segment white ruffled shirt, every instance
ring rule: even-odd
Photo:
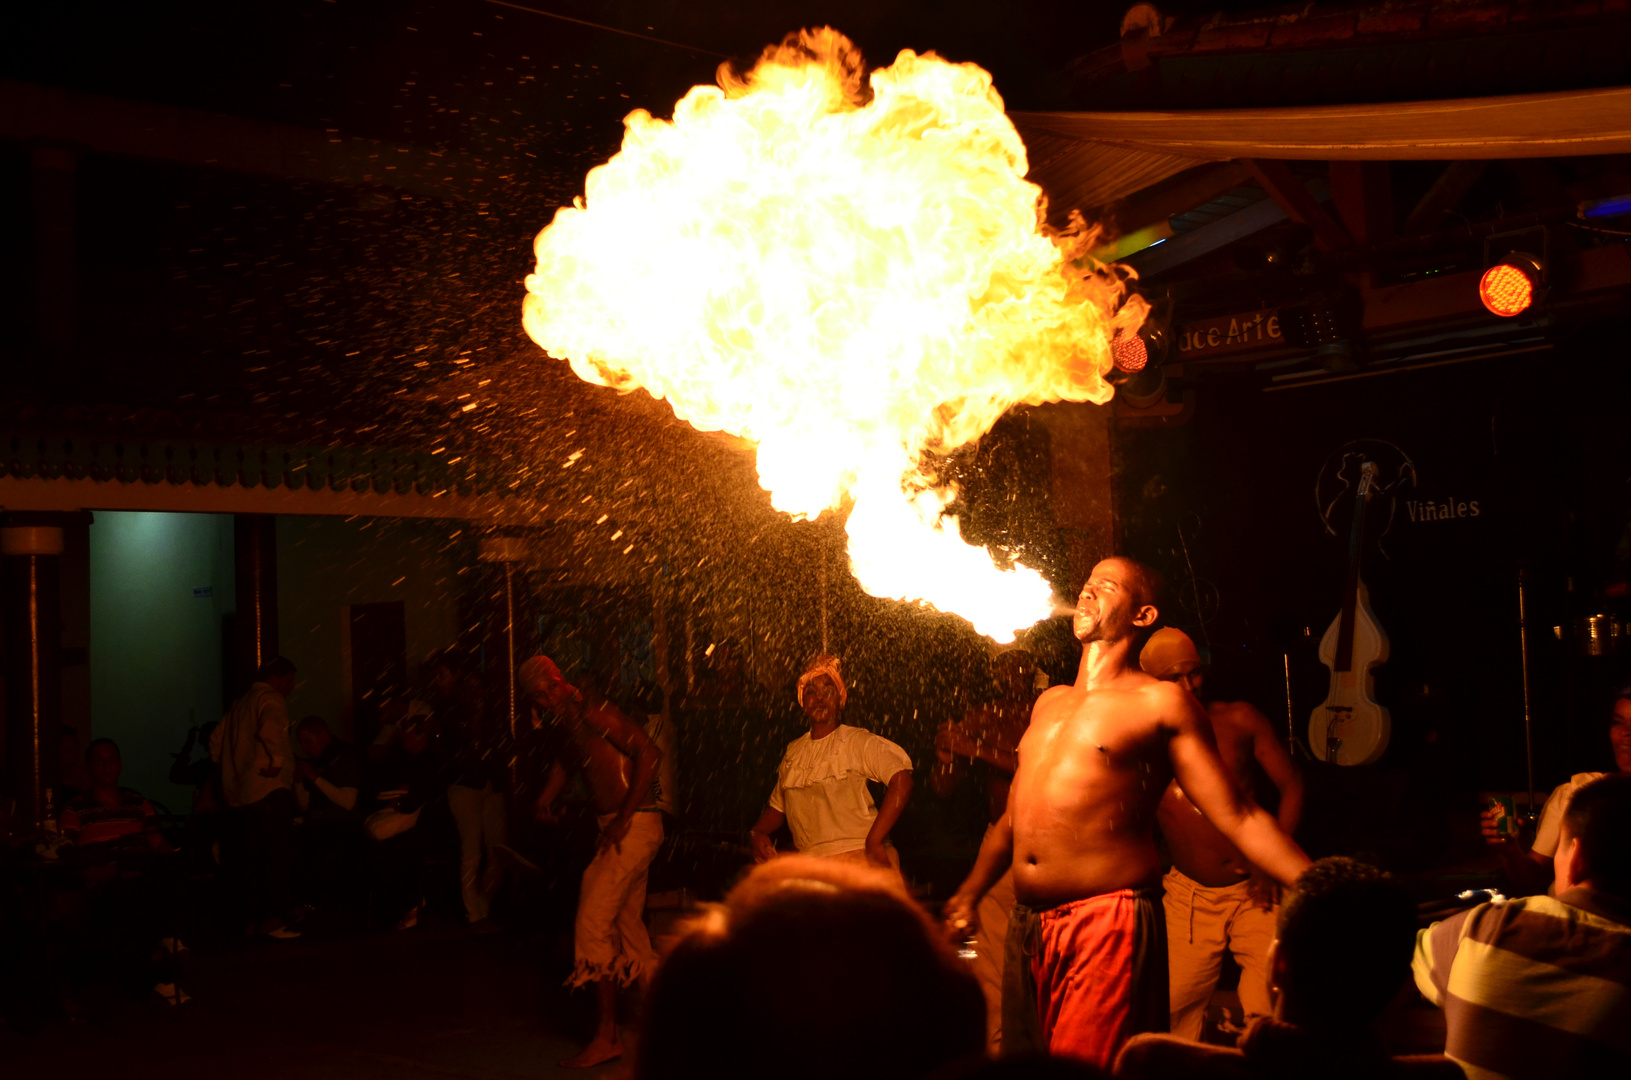
[[[862,849],[878,811],[865,782],[869,780],[886,784],[900,771],[913,769],[910,758],[899,745],[861,728],[841,724],[827,737],[816,741],[808,733],[790,743],[779,768],[777,783],[769,799],[769,806],[785,815],[799,853],[830,857]]]

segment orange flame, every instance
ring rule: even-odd
[[[1025,149],[984,69],[907,51],[866,78],[860,53],[843,35],[827,28],[791,35],[742,76],[722,66],[717,87],[693,87],[666,122],[640,109],[627,116],[622,152],[588,174],[585,193],[538,235],[522,320],[532,340],[590,382],[626,390],[643,387],[698,429],[726,431],[756,442],[759,477],[777,509],[806,520],[852,500],[847,526],[851,568],[866,592],[954,611],[1000,642],[1052,613],[1051,589],[1035,569],[997,567],[989,553],[964,543],[946,507],[956,493],[938,481],[925,457],[977,441],[1008,408],[1020,403],[1107,401],[1111,338],[1138,329],[1148,305],[1124,295],[1122,277],[1088,258],[1081,228],[1060,236],[1045,229],[1040,188],[1028,181]]]

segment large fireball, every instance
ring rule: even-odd
[[[824,29],[791,35],[743,77],[722,66],[717,87],[693,87],[666,122],[640,109],[628,115],[622,151],[587,176],[585,194],[537,236],[537,270],[527,278],[523,325],[533,340],[588,381],[625,390],[643,387],[700,430],[723,430],[756,443],[759,477],[777,509],[803,519],[848,505],[851,568],[866,592],[955,612],[999,642],[1051,614],[1051,588],[1029,567],[998,568],[989,552],[964,544],[946,507],[956,494],[936,480],[929,458],[977,440],[1012,405],[1107,400],[1111,337],[1136,329],[1148,308],[1134,296],[1125,303],[1121,277],[1086,258],[1081,237],[1052,234],[1043,224],[1041,190],[1026,180],[1026,152],[985,70],[907,51],[864,78],[861,56],[843,35]]]

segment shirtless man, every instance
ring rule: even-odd
[[[1172,1035],[1199,1042],[1208,1001],[1216,985],[1224,952],[1232,952],[1242,971],[1238,990],[1246,1024],[1274,1011],[1269,995],[1269,952],[1276,935],[1278,888],[1201,815],[1176,782],[1168,785],[1156,815],[1174,862],[1163,881],[1168,945]],[[1288,836],[1293,833],[1302,807],[1302,777],[1265,715],[1245,702],[1209,702],[1206,707],[1221,758],[1243,792],[1253,791],[1255,770],[1259,767],[1279,792],[1277,820]],[[1140,667],[1151,676],[1181,684],[1199,698],[1203,680],[1201,659],[1190,637],[1175,628],[1164,628],[1153,634],[1140,655]]]
[[[1017,762],[1017,748],[1027,726],[1035,696],[1036,661],[1027,650],[1017,649],[999,655],[993,666],[999,699],[967,710],[963,721],[943,724],[934,741],[937,763],[931,774],[931,785],[942,798],[949,797],[971,770],[985,786],[988,803],[988,834],[1006,810],[1010,785]],[[1001,1006],[1005,944],[1014,894],[1011,869],[979,900],[971,930],[974,943],[971,967],[987,1000],[987,1047],[994,1053],[1001,1048]]]
[[[1165,918],[1158,904],[1161,864],[1154,840],[1156,806],[1169,781],[1176,778],[1200,811],[1254,863],[1284,885],[1292,883],[1310,861],[1270,816],[1240,791],[1219,757],[1205,714],[1185,688],[1146,675],[1136,667],[1136,648],[1158,617],[1159,577],[1128,558],[1099,562],[1080,594],[1072,629],[1085,647],[1075,684],[1051,688],[1039,698],[1022,741],[1007,811],[985,840],[970,876],[946,905],[948,923],[959,930],[972,924],[977,901],[1011,864],[1017,898],[1010,929],[1003,1031],[1007,1051],[1036,1050],[1083,1059],[1105,1070],[1130,1035],[1168,1026]]]
[[[518,677],[534,710],[532,724],[539,729],[551,717],[565,729],[579,766],[589,782],[601,830],[596,854],[583,874],[575,926],[575,968],[567,983],[574,987],[594,983],[598,1014],[597,1034],[581,1053],[560,1063],[563,1068],[587,1068],[617,1058],[623,1053],[615,1015],[618,989],[637,980],[644,988],[658,961],[642,919],[648,869],[664,837],[662,815],[648,797],[662,754],[645,732],[597,693],[572,687],[549,658],[539,655],[523,663]],[[534,807],[539,821],[554,822],[552,806],[567,782],[567,765],[556,756]]]

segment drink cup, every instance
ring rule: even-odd
[[[1514,797],[1507,795],[1490,795],[1487,802],[1488,807],[1494,814],[1496,828],[1499,835],[1509,838],[1517,836],[1519,832],[1519,820],[1516,813]]]

